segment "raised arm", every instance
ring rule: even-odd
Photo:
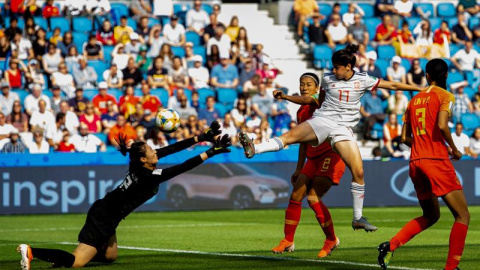
[[[383,88],[396,91],[400,90],[405,91],[421,91],[425,89],[417,86],[409,85],[404,83],[389,81],[384,80],[380,80],[380,82],[378,86],[379,88]]]
[[[312,105],[321,106],[325,98],[325,93],[324,91],[320,91],[319,99],[318,100],[312,96],[294,96],[286,95],[283,91],[279,90],[275,90],[274,89],[273,94],[276,99],[282,99],[301,105]]]

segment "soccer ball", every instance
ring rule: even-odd
[[[180,125],[180,119],[179,114],[175,111],[171,109],[163,109],[158,112],[158,113],[156,117],[156,125],[160,131],[164,132],[165,133],[170,133],[176,131]]]

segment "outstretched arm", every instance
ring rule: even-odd
[[[421,91],[425,89],[417,86],[410,85],[403,83],[390,81],[380,80],[380,82],[378,86],[379,88],[383,88],[398,91],[398,90],[407,91]]]
[[[325,93],[324,91],[320,91],[319,98],[318,100],[312,96],[294,96],[286,95],[283,91],[277,90],[273,90],[273,94],[276,99],[282,99],[301,105],[315,105],[319,107],[320,107],[323,102],[325,97]]]

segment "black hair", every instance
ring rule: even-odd
[[[447,89],[446,80],[447,80],[448,72],[448,66],[447,64],[444,60],[437,58],[429,61],[426,66],[426,72],[429,76],[432,82],[435,82],[436,85],[442,88]]]
[[[318,86],[320,81],[318,76],[314,73],[310,72],[306,72],[301,75],[300,80],[304,77],[309,77],[313,78],[315,82],[315,86]]]
[[[359,45],[350,43],[346,47],[346,48],[335,52],[332,57],[332,62],[335,66],[335,64],[347,67],[348,64],[350,64],[352,69],[355,67],[356,62],[356,58],[355,54],[358,50],[359,49]]]
[[[59,112],[58,112],[56,116],[56,122],[58,122],[64,118],[65,118],[65,113]]]
[[[404,20],[402,23],[402,27],[405,26],[407,26],[408,28],[409,24],[407,20]]]
[[[130,161],[129,166],[129,170],[132,171],[137,170],[142,168],[144,164],[140,159],[145,156],[146,152],[145,143],[140,141],[137,141],[131,144],[130,148],[127,148],[127,146],[126,137],[121,134],[120,134],[116,140],[118,144],[118,150],[124,157],[128,152],[129,154]]]
[[[123,20],[123,19],[127,20],[127,17],[123,15],[123,17],[122,15],[120,19]]]

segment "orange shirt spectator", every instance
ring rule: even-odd
[[[379,45],[382,45],[391,44],[393,40],[397,35],[397,32],[394,25],[392,24],[390,15],[385,15],[383,18],[382,22],[379,26],[378,25],[376,30],[375,41],[379,43]]]
[[[117,104],[117,102],[114,96],[107,94],[107,90],[108,86],[106,82],[100,82],[98,86],[99,90],[99,94],[94,97],[92,101],[93,104],[95,108],[95,113],[99,114],[103,114],[107,113],[107,102],[112,100],[114,104]],[[118,112],[118,107],[115,105],[115,111]]]
[[[153,113],[156,113],[162,105],[162,104],[159,99],[155,96],[149,95],[145,96],[143,96],[140,101],[142,105],[144,110],[149,110]]]
[[[57,17],[61,15],[60,14],[58,7],[54,6],[53,3],[55,1],[51,0],[48,0],[44,7],[43,6],[42,15],[45,18]]]
[[[112,145],[116,146],[118,145],[115,139],[117,139],[119,135],[125,136],[126,137],[126,141],[133,140],[137,139],[137,135],[135,130],[130,124],[126,122],[125,118],[123,115],[119,115],[117,119],[117,125],[111,128],[108,137],[109,140]]]
[[[319,9],[317,2],[314,0],[295,0],[293,9],[294,9],[295,12],[300,15],[309,16],[318,11]]]

